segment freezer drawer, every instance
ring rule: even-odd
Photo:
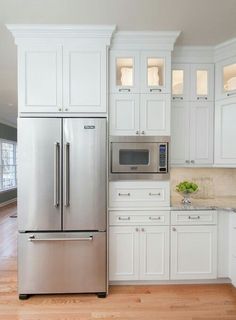
[[[63,232],[61,233],[22,233],[18,235],[18,268],[19,294],[61,293],[73,293],[106,292],[106,232],[79,232],[67,233]]]

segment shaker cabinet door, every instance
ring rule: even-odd
[[[18,52],[18,89],[19,113],[46,113],[62,111],[62,46],[51,44],[45,45],[32,45],[29,47],[19,47]]]
[[[63,86],[64,94],[63,98],[64,102],[64,111],[69,112],[79,112],[88,113],[92,112],[95,113],[106,112],[106,48],[94,45],[83,45],[75,44],[73,45],[65,45],[63,49]]]
[[[169,280],[169,226],[145,226],[140,228],[140,280]]]
[[[109,227],[109,280],[139,280],[139,227],[131,226],[125,226],[117,227]]]
[[[166,136],[170,135],[170,94],[141,94],[140,109],[140,135],[155,135]]]

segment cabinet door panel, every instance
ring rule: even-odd
[[[229,165],[235,167],[236,165],[236,144],[232,142],[236,135],[236,128],[235,124],[236,114],[236,97],[229,98],[217,101],[215,108],[215,164],[224,165]]]
[[[18,72],[19,76],[18,86],[19,98],[19,112],[56,112],[62,108],[62,47],[58,45],[34,45],[32,46],[23,48],[19,47],[18,60],[18,64],[19,68]]]
[[[170,95],[164,94],[141,94],[140,113],[140,128],[141,134],[148,135],[170,135]]]
[[[214,97],[214,65],[212,64],[192,64],[191,67],[191,100],[194,101],[213,101]]]
[[[171,65],[171,61],[170,52],[160,51],[161,52],[155,51],[146,51],[141,53],[141,93],[171,93],[171,79],[170,75]]]
[[[190,65],[188,64],[172,64],[172,100],[175,101],[181,101],[179,100],[188,101],[190,98]]]
[[[139,95],[135,94],[112,94],[110,97],[110,135],[134,135],[139,134]]]
[[[169,226],[147,226],[141,227],[140,238],[140,280],[165,280],[169,279]]]
[[[191,144],[190,142],[190,163],[193,164],[208,165],[213,163],[213,121],[214,106],[213,102],[192,102],[191,104],[190,125],[189,132]]]
[[[215,79],[216,85],[216,100],[218,100],[233,96],[236,96],[236,61],[235,57],[233,57],[216,63],[216,75]]]
[[[171,279],[181,279],[185,280],[190,279],[215,279],[217,276],[217,231],[216,226],[176,226],[172,227],[171,236],[171,275]]]
[[[109,280],[137,280],[139,277],[139,236],[138,227],[131,227],[123,226],[121,227],[110,227],[109,230]]]
[[[71,46],[65,45],[63,57],[64,65],[64,101],[65,111],[74,112],[82,112],[86,113],[93,112],[106,112],[106,49],[101,47],[81,46],[77,45]]]
[[[190,141],[189,136],[189,115],[190,113],[189,108],[189,104],[183,101],[184,102],[178,102],[172,103],[171,118],[171,165],[188,165],[189,161],[189,145]]]

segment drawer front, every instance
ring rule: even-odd
[[[110,182],[109,193],[109,207],[113,208],[116,207],[139,207],[137,208],[144,207],[158,207],[169,206],[170,202],[169,197],[170,199],[169,190],[169,182],[129,182],[123,181],[125,182]]]
[[[110,226],[114,225],[169,225],[170,219],[170,211],[110,211],[109,216],[109,222]]]
[[[192,211],[172,211],[171,214],[171,224],[174,225],[213,225],[217,223],[217,212],[212,210],[213,211],[197,211],[199,210],[194,211],[190,210]]]

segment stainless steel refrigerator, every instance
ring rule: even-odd
[[[106,153],[106,118],[19,118],[18,123],[18,142],[19,146],[18,165],[18,288],[20,299],[26,299],[31,294],[60,293],[97,293],[99,297],[105,297],[107,289],[106,234],[106,168],[107,164]]]

